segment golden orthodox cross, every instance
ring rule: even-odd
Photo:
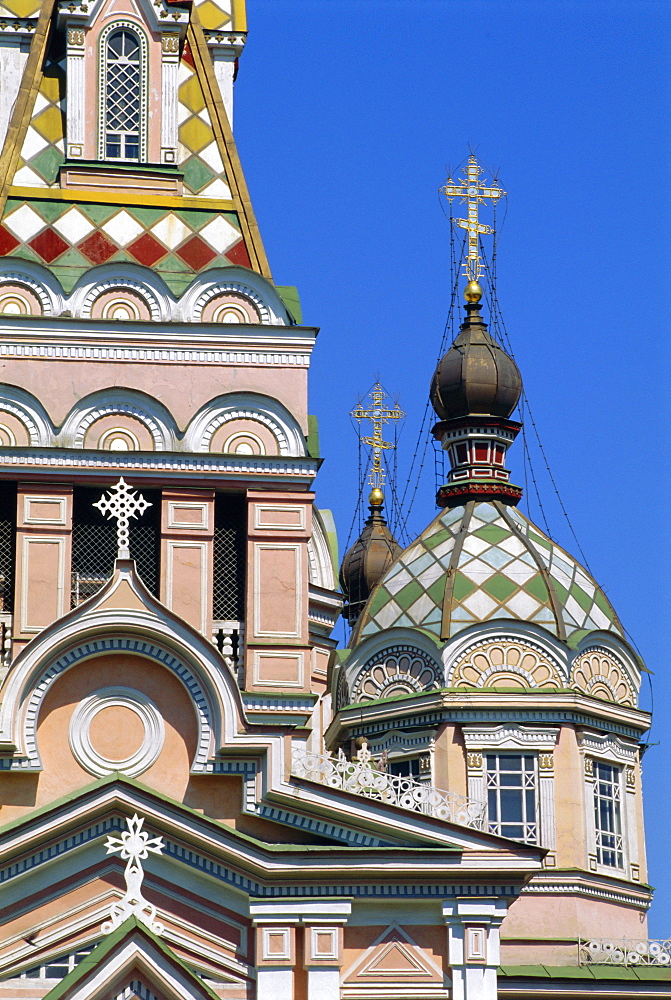
[[[490,199],[493,205],[506,193],[494,179],[488,186],[480,181],[484,171],[473,154],[470,154],[466,168],[464,179],[454,182],[450,176],[445,185],[440,189],[450,201],[458,196],[468,207],[468,218],[454,220],[457,226],[468,231],[468,250],[464,265],[466,277],[471,281],[478,281],[482,271],[479,253],[479,238],[481,234],[494,234],[494,228],[479,222],[479,205]]]
[[[373,451],[373,461],[369,477],[369,485],[379,488],[384,484],[385,472],[381,460],[381,451],[395,448],[394,444],[384,441],[382,437],[383,424],[391,420],[398,420],[404,417],[404,413],[396,403],[392,409],[384,404],[388,397],[380,383],[376,382],[369,394],[372,400],[372,406],[366,410],[361,400],[351,412],[351,416],[360,422],[364,420],[370,420],[373,425],[373,437],[361,437],[361,441],[371,447]]]

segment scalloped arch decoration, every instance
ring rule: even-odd
[[[136,406],[119,402],[115,402],[93,408],[83,413],[81,419],[76,425],[74,436],[74,447],[83,448],[87,433],[92,424],[104,416],[124,414],[134,418],[144,425],[150,433],[157,451],[170,450],[169,432],[149,413]]]
[[[574,661],[570,681],[571,687],[580,690],[594,697],[632,707],[636,707],[636,698],[633,687],[624,667],[610,651],[602,647],[592,646],[583,651]]]
[[[284,429],[278,421],[274,420],[271,415],[256,410],[244,408],[235,408],[214,416],[206,426],[202,434],[199,451],[208,453],[214,433],[225,423],[236,420],[249,420],[262,424],[270,430],[278,445],[279,454],[286,456],[291,455],[289,441]]]
[[[206,305],[215,297],[229,293],[234,293],[242,296],[250,301],[258,313],[260,318],[259,322],[263,324],[272,324],[272,319],[269,308],[256,291],[246,284],[239,282],[218,282],[203,290],[197,297],[191,310],[192,314],[191,318],[192,322],[200,322]]]
[[[481,640],[470,645],[453,666],[448,677],[448,685],[452,687],[467,686],[485,688],[503,687],[524,689],[537,688],[557,690],[565,685],[559,664],[550,657],[545,649],[529,640],[521,641],[507,637]]]
[[[351,703],[420,692],[435,689],[441,686],[441,667],[422,650],[409,644],[399,644],[386,648],[368,659],[349,684],[351,691],[349,698]]]
[[[43,315],[49,316],[59,311],[58,306],[53,297],[47,288],[28,273],[21,270],[15,270],[8,272],[4,272],[0,277],[0,296],[2,293],[3,287],[17,285],[24,286],[32,292],[40,302]]]
[[[95,301],[103,294],[112,291],[118,292],[122,298],[124,291],[133,293],[145,302],[150,312],[152,321],[160,321],[167,318],[155,293],[149,286],[138,281],[119,276],[92,285],[83,296],[78,311],[78,318],[90,319]]]
[[[6,412],[17,418],[27,431],[31,447],[45,446],[50,443],[51,437],[42,421],[38,421],[35,416],[27,406],[4,396],[0,389],[0,412]]]

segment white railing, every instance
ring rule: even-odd
[[[354,761],[348,761],[341,749],[336,757],[329,753],[321,755],[298,749],[293,751],[292,770],[293,775],[389,804],[437,818],[482,830],[485,823],[485,803],[471,800],[454,792],[442,790],[406,777],[397,776],[378,769],[365,743]]]
[[[614,939],[579,939],[579,965],[602,964],[625,966],[671,966],[671,939],[661,940]]]
[[[242,622],[230,620],[215,620],[212,624],[212,640],[229,668],[242,687],[242,679],[239,675],[243,658],[243,645],[244,627]]]

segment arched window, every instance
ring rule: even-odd
[[[143,60],[140,40],[136,34],[124,28],[112,32],[107,39],[105,47],[104,98],[104,158],[139,162],[142,144],[143,112]]]

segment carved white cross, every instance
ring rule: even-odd
[[[117,520],[117,531],[118,559],[130,559],[129,544],[129,519],[142,514],[152,504],[144,499],[143,495],[134,493],[132,489],[121,477],[119,481],[109,492],[109,496],[103,495],[99,501],[92,505],[99,509],[104,515]]]
[[[152,838],[142,830],[144,819],[135,815],[126,819],[128,829],[118,837],[109,836],[106,842],[107,854],[119,852],[122,859],[128,859],[125,871],[126,891],[120,902],[112,904],[110,918],[102,924],[101,931],[106,935],[122,924],[129,916],[134,915],[144,923],[156,934],[160,936],[164,929],[163,925],[156,920],[156,907],[143,897],[141,887],[144,875],[141,861],[147,858],[149,853],[161,854],[164,846],[161,836]]]

